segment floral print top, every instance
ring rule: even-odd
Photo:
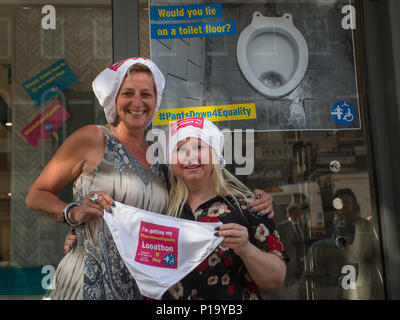
[[[259,299],[259,290],[257,286],[251,278],[241,258],[231,249],[220,246],[201,263],[190,273],[179,282],[172,287],[164,294],[163,299],[187,300],[194,300],[203,299],[212,300],[229,299],[238,300]],[[216,196],[199,206],[194,213],[188,204],[184,206],[181,218],[203,222],[209,222],[236,223],[247,227],[249,236],[249,241],[263,251],[273,253],[288,262],[288,258],[286,254],[278,233],[272,220],[266,216],[260,217],[250,212],[246,202],[238,204],[231,198],[224,198],[221,196]]]

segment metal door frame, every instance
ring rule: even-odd
[[[372,159],[373,164],[376,205],[380,219],[381,237],[381,247],[383,254],[383,264],[387,299],[400,299],[400,275],[398,271],[400,267],[400,220],[396,204],[396,199],[400,199],[400,149],[398,145],[398,130],[400,123],[400,61],[395,59],[400,54],[400,0],[362,0],[363,10],[361,17],[364,30],[364,56],[366,64],[365,77],[367,88],[367,98],[369,121],[369,138],[372,149]]]
[[[135,57],[139,55],[139,17],[138,0],[112,0],[112,15],[113,37],[113,61],[116,62],[131,57]]]

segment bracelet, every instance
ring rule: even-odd
[[[80,225],[82,224],[80,223],[74,223],[71,221],[70,212],[71,214],[71,209],[76,206],[80,206],[79,205],[78,203],[71,203],[66,206],[66,207],[63,211],[63,218],[64,222],[71,226],[72,227],[76,227]]]

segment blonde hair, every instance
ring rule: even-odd
[[[253,198],[253,193],[240,181],[235,177],[226,169],[220,169],[219,164],[214,164],[211,176],[211,180],[217,194],[225,198],[230,197],[239,205],[244,201],[248,202],[250,198]],[[188,198],[189,192],[187,187],[182,178],[175,175],[170,165],[169,167],[168,174],[169,177],[170,187],[169,193],[170,197],[169,205],[167,211],[167,215],[177,217],[179,217]],[[210,147],[212,158],[216,157],[214,150]]]

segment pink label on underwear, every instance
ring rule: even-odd
[[[180,129],[187,126],[191,126],[203,129],[204,122],[204,118],[196,117],[192,117],[190,118],[184,119],[176,121],[172,126],[171,133],[172,136]]]
[[[135,57],[133,58],[129,58],[118,62],[108,67],[110,69],[114,71],[117,71],[120,66],[125,62],[129,60],[136,60],[140,59],[147,60],[149,59],[142,57]]]
[[[136,252],[135,261],[142,264],[158,267],[177,269],[178,251],[178,241],[179,229],[177,228],[164,226],[141,221],[139,235],[139,240],[138,247]]]

